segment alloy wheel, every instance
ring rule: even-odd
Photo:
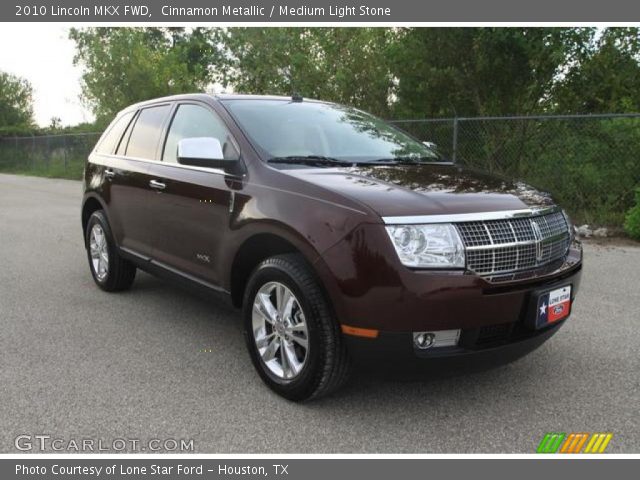
[[[100,282],[104,281],[107,276],[109,267],[109,258],[108,247],[106,237],[102,226],[96,223],[92,226],[90,234],[89,243],[90,255],[94,273],[96,277]]]
[[[298,300],[288,287],[278,282],[268,282],[259,289],[254,299],[252,314],[252,327],[254,339],[261,361],[273,375],[282,380],[291,380],[297,377],[304,368],[308,355],[308,329],[304,313]]]

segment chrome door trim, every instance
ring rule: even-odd
[[[140,254],[132,249],[124,247],[119,247],[119,250],[125,254],[137,260],[139,262],[136,262],[140,268],[145,269],[144,265],[147,264],[173,274],[194,283],[207,288],[213,291],[225,294],[230,295],[230,292],[221,286],[214,284],[166,264],[158,261],[148,256]]]
[[[142,261],[148,262],[152,259],[149,256],[143,255],[129,248],[120,246],[122,247],[119,247],[120,251],[125,253],[126,254],[133,256]]]
[[[152,259],[148,262],[152,265],[161,268],[166,271],[170,272],[192,282],[196,283],[200,285],[215,291],[228,294],[229,292],[223,288],[193,275],[156,260]]]

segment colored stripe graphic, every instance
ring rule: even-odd
[[[571,451],[575,445],[575,440],[576,442],[577,435],[573,433],[572,433],[567,436],[567,437],[559,453],[567,453]]]
[[[582,447],[590,435],[586,433],[572,433],[568,435],[566,440],[562,446],[559,453],[578,453],[581,451]]]
[[[589,436],[587,433],[584,433],[583,432],[582,437],[576,446],[573,452],[570,453],[580,453],[584,444],[585,444]]]
[[[547,454],[558,453],[566,454],[589,453],[593,454],[604,453],[613,436],[613,433],[596,433],[592,434],[586,433],[569,433],[569,434],[553,432],[549,432],[544,436],[537,449],[537,453],[543,453]],[[586,443],[586,448],[583,449]]]
[[[588,443],[584,453],[604,453],[612,437],[612,433],[594,433]]]
[[[556,453],[566,435],[565,433],[547,433],[542,440],[539,446],[538,445],[537,453]]]
[[[604,453],[609,443],[612,438],[613,434],[609,433],[607,434],[606,435],[605,439],[603,442],[598,453]]]

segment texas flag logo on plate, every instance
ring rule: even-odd
[[[550,291],[540,296],[538,302],[538,326],[540,327],[555,322],[568,316],[570,312],[571,300],[571,286],[567,286]]]

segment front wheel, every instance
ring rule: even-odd
[[[274,391],[289,400],[301,401],[325,395],[337,389],[347,380],[350,364],[340,331],[331,309],[310,267],[300,255],[288,254],[269,258],[261,263],[251,276],[244,297],[244,315],[245,333],[248,349],[255,367],[264,382]]]

